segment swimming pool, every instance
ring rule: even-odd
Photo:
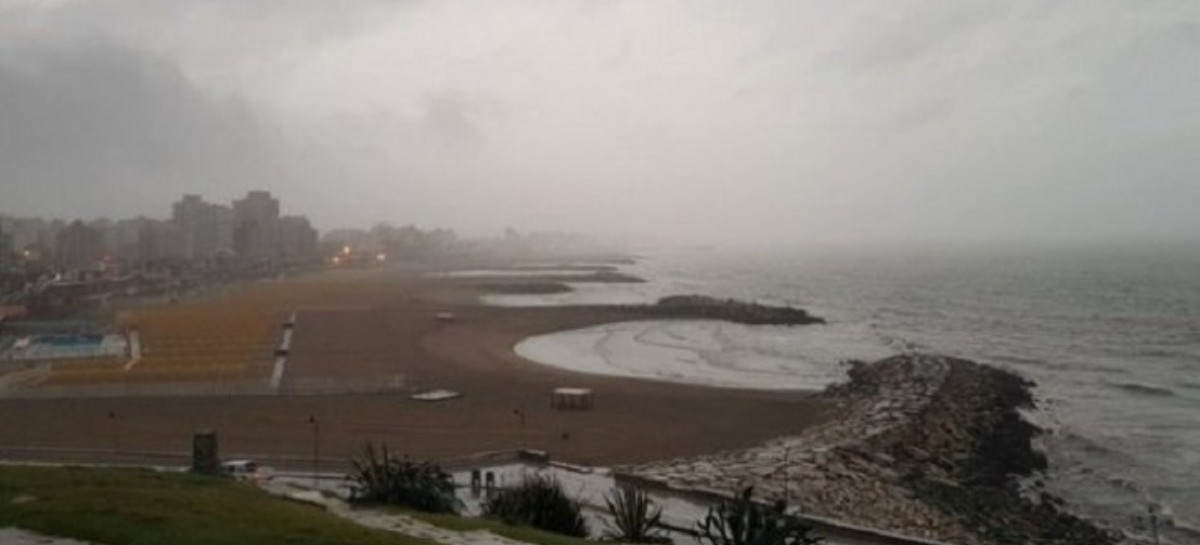
[[[19,338],[5,353],[0,354],[0,359],[13,361],[30,360],[49,360],[121,356],[126,353],[127,341],[123,335],[113,334],[52,334]]]
[[[44,335],[36,338],[36,343],[55,347],[84,347],[102,345],[106,335],[98,334],[55,334],[53,335]]]

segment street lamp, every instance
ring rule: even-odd
[[[517,417],[518,423],[520,429],[524,429],[526,420],[526,409],[524,403],[519,407],[513,410],[513,414]]]
[[[310,415],[308,422],[312,427],[313,438],[312,449],[312,481],[314,490],[318,488],[318,475],[319,463],[318,459],[319,451],[319,425],[315,415]]]
[[[784,499],[785,505],[790,499],[790,471],[789,473],[790,465],[790,445],[785,444],[783,455],[783,485]]]
[[[119,439],[119,422],[118,415],[115,410],[110,410],[106,416],[110,423],[111,436],[111,449],[114,456],[118,453],[120,448]]]
[[[1160,505],[1155,502],[1148,502],[1147,509],[1151,526],[1152,535],[1155,545],[1159,545],[1161,543],[1160,538],[1160,524],[1159,517],[1161,510]]]

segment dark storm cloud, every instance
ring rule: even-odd
[[[6,43],[0,55],[0,156],[4,212],[64,216],[166,214],[167,204],[184,192],[204,192],[224,196],[248,187],[274,183],[272,137],[239,100],[214,98],[194,88],[173,61],[104,40],[97,39],[64,44]]]

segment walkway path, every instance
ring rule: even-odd
[[[15,528],[0,528],[0,545],[88,545],[87,543],[70,539],[51,537]]]
[[[284,328],[283,335],[280,346],[276,353],[276,357],[270,381],[270,389],[278,392],[286,367],[287,360],[290,354],[291,347],[294,330],[297,320],[297,312],[292,312],[287,323],[288,327]]]
[[[140,341],[140,332],[134,328],[128,333],[128,338],[130,353],[130,359],[127,363],[124,368],[125,371],[130,371],[142,358],[142,349]]]
[[[528,545],[530,544],[497,535],[485,530],[473,531],[456,531],[442,528],[416,519],[406,515],[372,509],[353,509],[342,499],[330,498],[312,490],[300,490],[286,484],[270,482],[263,487],[269,493],[298,501],[310,503],[324,507],[330,513],[363,526],[383,530],[434,541],[446,545]]]

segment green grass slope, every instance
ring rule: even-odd
[[[105,545],[247,545],[270,544],[311,545],[432,545],[426,540],[360,527],[314,507],[268,496],[251,486],[217,478],[136,470],[0,466],[0,527],[17,527],[48,535],[78,539]]]
[[[409,510],[401,510],[400,512],[421,521],[449,530],[461,532],[486,530],[494,534],[534,545],[597,545],[596,541],[562,535],[527,526],[509,524],[499,520],[484,518],[467,518],[453,515],[425,513]]]

